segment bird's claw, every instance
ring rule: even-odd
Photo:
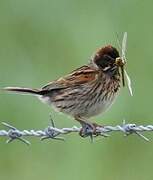
[[[99,132],[98,134],[96,127],[97,128],[98,125],[94,124],[92,124],[84,123],[82,126],[81,131],[80,129],[79,135],[84,138],[89,137],[90,137],[90,138],[93,143],[93,138],[97,136],[98,136]]]

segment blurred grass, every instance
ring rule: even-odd
[[[96,121],[105,124],[111,125],[121,123],[124,118],[129,122],[147,124],[153,124],[152,98],[153,86],[153,56],[152,51],[153,33],[153,23],[152,25],[153,13],[152,11],[153,1],[123,0],[114,1],[112,0],[106,1],[102,0],[88,1],[62,0],[46,0],[42,1],[38,0],[0,0],[0,87],[11,86],[19,86],[40,87],[49,81],[57,78],[86,63],[91,55],[97,48],[106,44],[112,44],[117,47],[116,31],[121,38],[124,31],[128,31],[128,47],[127,51],[128,65],[128,71],[132,79],[134,92],[134,97],[130,97],[126,88],[122,90],[115,103],[109,111],[102,116],[96,117]],[[153,174],[152,170],[153,160],[152,152],[153,148],[153,143],[147,143],[135,136],[125,138],[118,134],[106,139],[100,139],[92,145],[88,139],[82,139],[75,135],[70,135],[65,143],[53,141],[48,141],[42,143],[36,140],[31,140],[33,146],[29,147],[17,142],[9,145],[4,145],[4,139],[1,139],[0,144],[1,151],[0,158],[0,179],[7,180],[26,179],[30,180],[49,179],[59,180],[72,179],[80,179],[135,180],[153,179]],[[60,115],[38,101],[34,97],[4,94],[0,94],[0,107],[1,121],[5,121],[20,128],[43,128],[48,124],[49,112],[51,112],[54,119],[59,127],[64,127],[76,124],[73,120],[64,115]]]

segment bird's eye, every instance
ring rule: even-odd
[[[103,69],[105,68],[109,68],[109,67],[112,63],[113,65],[114,59],[107,55],[103,55],[102,57],[98,57],[95,62],[97,65]]]

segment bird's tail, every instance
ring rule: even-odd
[[[44,95],[45,94],[44,90],[34,89],[29,88],[15,87],[6,87],[3,89],[1,89],[5,91],[12,92],[22,94],[37,95]]]

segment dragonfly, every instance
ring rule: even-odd
[[[116,58],[116,64],[119,65],[121,73],[122,79],[122,83],[124,88],[125,86],[125,78],[127,82],[127,85],[130,95],[133,96],[133,92],[131,82],[131,80],[128,74],[126,69],[125,68],[125,64],[127,64],[127,61],[125,53],[126,53],[127,41],[127,32],[124,32],[123,36],[122,45],[120,45],[119,41],[118,44],[119,44],[121,51],[121,57]]]

